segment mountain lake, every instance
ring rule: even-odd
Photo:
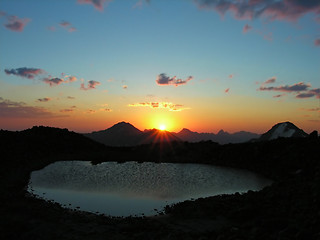
[[[28,187],[28,191],[37,197],[47,200],[52,200],[60,204],[64,207],[74,209],[112,216],[126,217],[127,216],[150,216],[155,215],[167,205],[187,200],[223,194],[231,194],[236,192],[243,193],[249,190],[255,191],[260,190],[264,187],[269,185],[273,182],[249,171],[201,164],[156,163],[148,162],[141,163],[133,162],[118,163],[116,162],[105,162],[97,165],[93,165],[88,161],[60,161],[49,165],[41,170],[32,172]]]

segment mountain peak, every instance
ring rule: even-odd
[[[184,128],[178,133],[182,134],[193,133],[192,131],[186,128]]]
[[[261,135],[262,136],[258,139],[262,141],[269,140],[271,140],[276,139],[280,137],[286,137],[284,138],[293,137],[304,137],[309,136],[301,129],[300,129],[297,127],[292,123],[288,121],[284,122],[278,123],[272,127],[269,131]]]

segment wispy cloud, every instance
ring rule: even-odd
[[[5,27],[9,30],[17,32],[22,32],[27,24],[28,23],[32,20],[28,18],[23,19],[19,18],[16,16],[8,16],[5,12],[1,12],[1,14],[0,16],[5,16],[7,19],[7,23],[4,24]]]
[[[69,32],[73,32],[77,30],[76,28],[72,26],[70,22],[66,21],[63,21],[59,23],[60,26],[64,28]]]
[[[14,75],[30,79],[34,79],[36,75],[44,74],[45,72],[44,70],[37,68],[33,68],[21,67],[23,68],[10,69],[6,69],[4,70],[7,75]]]
[[[274,95],[273,98],[280,98],[284,96],[286,96],[286,94],[277,94],[279,95]]]
[[[314,1],[296,0],[286,0],[282,1],[276,0],[237,0],[239,1],[231,0],[195,0],[195,3],[201,8],[213,9],[223,16],[228,12],[231,12],[236,19],[245,20],[252,20],[258,18],[264,18],[271,21],[276,21],[274,20],[283,21],[295,21],[301,17],[309,13],[313,13],[318,16],[320,12],[320,2],[315,0]]]
[[[47,97],[43,98],[40,98],[36,100],[39,102],[47,102],[53,100],[51,98]]]
[[[74,112],[74,109],[70,108],[71,109],[64,109],[60,110],[60,112],[65,113],[69,113]]]
[[[320,38],[319,38],[315,40],[314,43],[315,46],[320,46]]]
[[[276,77],[273,77],[269,79],[262,83],[258,90],[261,91],[276,91],[288,93],[292,93],[296,94],[295,98],[302,99],[309,98],[313,97],[320,98],[320,88],[309,89],[311,88],[311,84],[301,82],[291,85],[270,86],[270,87],[264,85],[266,85],[277,82],[276,81]],[[278,98],[286,95],[284,94],[279,95],[272,96],[275,98]]]
[[[103,11],[104,7],[104,4],[107,3],[107,4],[113,0],[78,0],[77,2],[80,4],[90,4],[94,6],[97,10],[102,11]]]
[[[170,111],[180,111],[184,110],[189,109],[180,104],[176,104],[169,102],[142,102],[140,103],[136,103],[130,104],[127,106],[132,107],[149,107],[153,109],[167,109]]]
[[[26,103],[22,102],[17,102],[5,99],[4,99],[0,97],[0,117],[7,118],[47,118],[58,117],[62,117],[62,115],[57,115],[44,108],[39,107],[29,106]]]
[[[225,93],[229,93],[230,89],[231,88],[228,88],[224,90]]]
[[[100,82],[92,80],[90,80],[90,82],[89,80],[86,88],[84,83],[82,83],[80,89],[82,90],[86,90],[95,89],[96,87],[97,86],[101,84]]]
[[[127,89],[129,87],[127,85],[123,85],[122,87],[123,89]]]
[[[300,82],[292,85],[284,85],[276,87],[268,87],[262,86],[258,89],[261,91],[272,91],[289,92],[295,92],[306,91],[312,85],[308,84],[305,84],[304,82]]]
[[[162,73],[158,75],[156,81],[157,84],[162,86],[167,85],[172,85],[176,86],[183,85],[190,81],[194,78],[193,76],[189,76],[189,77],[183,80],[184,79],[180,79],[175,76],[171,78],[172,77],[168,77],[165,73]]]

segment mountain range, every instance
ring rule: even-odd
[[[221,130],[216,134],[212,133],[202,133],[194,132],[188,129],[184,128],[178,133],[173,132],[163,131],[156,129],[146,130],[142,131],[138,129],[131,124],[126,122],[120,122],[107,129],[85,134],[84,135],[96,141],[109,146],[135,146],[137,145],[161,142],[184,141],[190,142],[211,141],[216,142],[220,144],[237,143],[245,142],[253,140],[256,141],[265,141],[275,139],[281,137],[305,137],[309,135],[299,128],[298,128],[293,124],[289,122],[285,122],[276,124],[268,131],[262,135],[245,131],[241,131],[233,133],[229,133]]]

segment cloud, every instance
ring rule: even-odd
[[[170,111],[180,111],[185,110],[190,108],[185,108],[183,105],[179,104],[174,104],[170,102],[142,102],[140,103],[136,103],[127,105],[130,107],[149,107],[153,109],[167,109]]]
[[[246,33],[252,29],[252,27],[250,25],[246,24],[243,28],[243,33]]]
[[[61,21],[59,25],[64,28],[69,32],[73,32],[77,30],[76,28],[72,26],[70,22],[65,21]]]
[[[273,98],[279,98],[287,95],[285,94],[281,94],[273,96]]]
[[[69,113],[74,111],[74,109],[63,109],[61,110],[60,111],[60,112],[65,113]]]
[[[319,38],[315,40],[314,43],[315,46],[320,46],[320,38]]]
[[[77,78],[74,76],[69,76],[67,75],[63,77],[65,78],[64,82],[69,83],[77,81]]]
[[[23,68],[11,69],[12,70],[6,69],[4,70],[7,75],[14,75],[30,79],[34,79],[37,75],[45,73],[45,71],[41,69],[36,68],[32,68],[22,67]]]
[[[56,27],[54,26],[51,26],[47,27],[48,30],[54,32],[52,31],[56,31]]]
[[[50,85],[50,86],[54,86],[59,85],[64,82],[64,80],[60,78],[54,78],[46,77],[48,78],[43,78],[43,82],[44,82]]]
[[[97,111],[90,109],[89,110],[88,109],[86,113],[91,114],[95,113]]]
[[[315,96],[315,94],[307,92],[308,93],[301,93],[296,96],[296,98],[309,98]]]
[[[292,85],[287,85],[276,87],[268,87],[262,86],[258,89],[261,91],[272,91],[289,92],[298,92],[307,90],[307,89],[312,86],[309,84],[305,84],[304,82],[300,82]]]
[[[97,10],[102,11],[103,11],[104,6],[103,6],[106,2],[108,3],[112,1],[113,0],[78,0],[77,2],[80,4],[92,4]]]
[[[228,76],[230,79],[234,77],[234,74],[231,74]]]
[[[301,82],[291,85],[284,85],[273,87],[274,86],[268,87],[265,86],[265,85],[273,83],[276,81],[276,77],[274,77],[262,83],[258,90],[261,91],[277,91],[289,93],[293,93],[297,94],[295,98],[302,99],[314,97],[320,99],[320,88],[318,88],[310,89],[311,85],[303,82]],[[272,96],[275,98],[284,96],[286,94],[280,94],[282,95],[278,95]]]
[[[92,80],[91,80],[87,82],[89,83],[88,84],[86,88],[84,84],[85,83],[82,83],[80,89],[82,90],[86,90],[95,89],[96,87],[97,86],[101,84],[100,82]]]
[[[136,2],[136,4],[132,7],[135,8],[140,8],[144,5],[143,4],[144,1],[149,4],[150,2],[150,0],[140,0]]]
[[[123,85],[122,87],[123,89],[127,89],[129,87],[127,85]]]
[[[70,23],[66,21],[63,21],[59,24],[64,27],[68,27],[72,25]]]
[[[47,97],[43,98],[40,98],[36,100],[39,102],[49,102],[47,101],[53,100],[51,98]]]
[[[276,77],[275,76],[273,77],[269,79],[268,79],[261,84],[261,86],[267,85],[273,83],[277,82],[276,81]]]
[[[229,93],[230,88],[228,88],[224,90],[225,93]]]
[[[10,100],[4,99],[0,97],[0,117],[7,118],[47,118],[58,117],[62,117],[62,115],[56,115],[46,109],[39,107],[28,106],[26,103],[22,102],[15,102]]]
[[[258,18],[264,18],[271,21],[276,21],[274,20],[283,21],[295,21],[306,14],[313,13],[318,16],[320,12],[320,2],[316,0],[309,1],[303,0],[285,0],[281,1],[277,0],[237,0],[239,1],[231,0],[195,0],[195,2],[200,8],[207,9],[212,9],[216,11],[223,16],[228,12],[231,12],[236,19],[242,20],[246,19],[252,20]]]
[[[28,22],[32,21],[31,20],[26,18],[27,19],[20,19],[16,16],[9,16],[7,17],[8,21],[9,22],[3,25],[8,29],[12,31],[21,32],[25,29],[24,28]],[[5,16],[4,14],[3,16]]]
[[[296,95],[296,98],[302,99],[305,98],[310,98],[315,96],[316,98],[320,99],[320,88],[316,89],[312,89],[308,91],[303,93],[298,93],[300,94]]]
[[[193,79],[193,76],[190,76],[184,80],[180,79],[176,79],[178,78],[175,76],[171,78],[166,75],[165,73],[162,73],[157,76],[156,83],[159,85],[172,85],[177,86],[186,84],[189,81]]]
[[[67,96],[67,100],[68,99],[72,100],[75,99],[75,97],[69,96]]]

